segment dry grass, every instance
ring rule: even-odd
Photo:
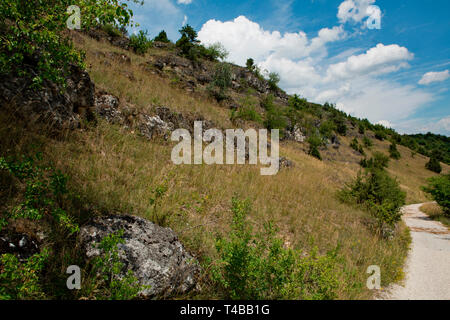
[[[450,217],[444,215],[444,213],[442,209],[438,204],[434,202],[429,202],[431,203],[426,203],[420,207],[420,210],[428,215],[431,219],[442,222],[444,224],[448,226],[450,226]]]
[[[339,246],[339,299],[370,299],[373,293],[365,287],[368,265],[380,265],[383,286],[402,277],[402,267],[409,243],[409,234],[404,225],[400,225],[398,234],[392,241],[384,240],[369,229],[367,213],[341,203],[336,199],[336,192],[360,170],[357,161],[319,161],[305,154],[301,145],[291,142],[281,144],[281,155],[294,161],[295,167],[280,171],[277,176],[263,177],[256,166],[208,166],[204,165],[176,166],[170,161],[171,144],[163,141],[148,141],[129,131],[100,121],[97,126],[67,133],[65,137],[51,138],[44,133],[27,130],[3,117],[0,132],[2,139],[1,154],[30,153],[32,144],[43,151],[46,159],[71,176],[70,187],[82,196],[87,206],[100,213],[112,212],[139,215],[150,219],[154,218],[149,203],[153,188],[166,182],[169,190],[162,200],[158,215],[167,217],[167,224],[177,232],[185,245],[202,261],[207,257],[216,257],[214,243],[216,235],[227,233],[231,218],[230,208],[232,196],[252,199],[253,209],[249,219],[258,227],[270,219],[276,223],[287,246],[308,252],[316,246],[322,254]],[[168,80],[145,71],[138,65],[150,58],[135,55],[82,36],[77,41],[87,52],[87,61],[90,73],[96,85],[135,105],[141,110],[150,110],[156,105],[165,105],[174,110],[185,112],[197,112],[224,128],[231,127],[228,110],[200,95],[192,95],[173,87]],[[434,174],[424,169],[426,159],[418,154],[413,158],[406,148],[398,147],[403,157],[399,162],[392,160],[389,169],[390,173],[397,176],[408,195],[408,202],[424,201],[425,197],[419,187]],[[133,62],[126,66],[114,63],[109,66],[102,64],[103,58],[97,51],[126,53]],[[388,143],[377,142],[373,149],[387,153]],[[215,290],[206,286],[202,298],[214,298]],[[344,139],[346,146],[341,146],[343,155],[350,152],[347,146],[350,140]],[[136,80],[129,80],[130,71]]]

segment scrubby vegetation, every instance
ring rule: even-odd
[[[428,186],[424,187],[424,191],[430,194],[433,198],[441,207],[443,211],[446,215],[450,216],[450,174],[445,174],[447,175],[443,175],[431,178],[428,181]]]
[[[317,249],[305,257],[298,251],[285,248],[281,239],[276,236],[276,230],[270,222],[264,225],[264,230],[260,233],[254,233],[249,221],[246,219],[251,208],[249,201],[242,201],[234,198],[232,208],[233,215],[232,230],[229,237],[218,239],[216,245],[220,258],[212,266],[212,277],[222,288],[225,298],[238,299],[250,299],[254,300],[265,299],[310,299],[319,300],[335,298],[338,285],[337,270],[337,262],[338,248],[323,256],[317,256]]]

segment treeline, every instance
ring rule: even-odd
[[[434,157],[438,160],[449,165],[450,165],[450,137],[445,136],[441,135],[434,134],[430,133],[425,134],[403,135],[399,143],[423,155],[430,157]]]

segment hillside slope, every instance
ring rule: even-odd
[[[273,221],[285,247],[298,249],[307,254],[317,249],[319,254],[323,255],[338,248],[335,269],[337,280],[336,299],[364,299],[372,297],[373,292],[366,288],[367,266],[380,265],[382,272],[382,287],[401,278],[409,239],[408,232],[403,224],[398,226],[396,236],[390,240],[382,238],[372,230],[371,216],[360,209],[341,203],[335,194],[358,173],[363,155],[349,146],[355,137],[361,144],[364,136],[369,137],[374,146],[364,149],[367,158],[377,150],[387,154],[391,142],[376,139],[374,131],[367,129],[362,133],[350,117],[343,118],[348,129],[345,136],[332,133],[319,148],[323,161],[308,155],[309,143],[306,139],[339,112],[329,108],[307,103],[304,112],[302,139],[295,139],[297,128],[288,124],[284,128],[285,138],[281,143],[280,154],[294,164],[281,170],[276,176],[261,177],[258,167],[245,165],[221,166],[212,165],[176,166],[171,162],[172,143],[161,137],[149,139],[143,135],[138,119],[142,114],[155,115],[161,107],[180,113],[184,119],[204,119],[219,128],[252,127],[261,128],[265,125],[255,114],[263,119],[269,111],[263,107],[268,95],[272,95],[275,109],[287,108],[290,98],[280,90],[271,91],[260,79],[245,85],[237,78],[227,100],[219,102],[208,94],[208,88],[214,69],[214,63],[201,60],[197,66],[166,48],[153,48],[145,55],[138,55],[113,45],[101,37],[97,40],[84,34],[76,33],[72,35],[77,46],[86,51],[87,70],[96,86],[97,95],[111,95],[120,99],[117,108],[122,116],[114,121],[102,115],[96,116],[97,123],[83,123],[80,128],[55,136],[38,127],[19,120],[8,112],[1,114],[0,135],[3,139],[0,149],[2,156],[28,154],[37,150],[43,152],[43,159],[70,176],[69,187],[80,195],[86,212],[92,215],[108,213],[126,213],[146,218],[158,224],[171,227],[180,237],[184,245],[198,258],[205,270],[200,285],[202,290],[192,293],[189,298],[222,298],[207,272],[210,261],[217,258],[216,239],[229,233],[232,218],[230,210],[232,198],[249,199],[253,205],[248,221],[261,231],[265,222]],[[427,157],[415,154],[405,147],[397,146],[402,158],[390,161],[388,172],[397,178],[407,194],[407,203],[425,202],[426,197],[420,188],[433,173],[425,169]],[[155,197],[155,189],[163,185],[168,190],[159,200],[157,211],[151,210],[150,199]],[[233,117],[233,113],[246,108],[250,109],[252,117]],[[234,73],[248,75],[243,68],[233,66]],[[6,208],[14,201],[8,199],[1,207]],[[444,172],[450,172],[450,167],[442,163]]]

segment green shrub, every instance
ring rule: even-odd
[[[431,157],[429,161],[430,162],[427,162],[425,166],[426,168],[427,169],[436,173],[441,173],[442,169],[440,162],[440,161],[433,157]]]
[[[217,99],[215,100],[221,101],[227,99],[228,95],[227,94],[228,89],[232,86],[232,73],[231,66],[227,63],[218,63],[215,68],[215,72],[213,77],[213,81],[211,83],[208,87],[209,92]]]
[[[83,67],[83,55],[73,47],[72,41],[62,32],[68,29],[66,23],[68,19],[67,8],[74,3],[66,0],[44,1],[2,0],[0,4],[1,17],[0,22],[0,75],[12,73],[30,80],[31,86],[39,88],[47,80],[57,83],[64,84],[71,65],[73,64]],[[128,26],[133,12],[124,4],[119,4],[117,0],[106,0],[101,2],[95,1],[84,1],[76,3],[81,9],[81,29],[86,30],[94,26],[100,26],[110,24],[116,26]]]
[[[390,157],[393,159],[397,160],[401,158],[401,154],[400,153],[397,149],[397,146],[395,142],[394,142],[390,145],[389,149]]]
[[[256,67],[254,61],[254,59],[250,58],[248,58],[246,62],[246,67],[249,71],[254,72]]]
[[[364,136],[363,139],[363,143],[366,148],[369,148],[373,146],[373,143],[371,139],[366,136]]]
[[[344,119],[340,117],[336,117],[335,119],[334,117],[334,123],[335,121],[337,133],[343,136],[346,136],[347,132],[347,126]]]
[[[336,126],[333,121],[329,120],[322,122],[320,126],[319,131],[321,134],[323,136],[327,138],[331,138],[333,134],[333,133],[336,129]]]
[[[318,147],[322,145],[322,140],[319,136],[315,135],[311,135],[307,140],[307,141],[309,144],[309,150],[308,154],[318,159],[318,160],[322,160],[322,157],[318,149]]]
[[[213,280],[221,286],[226,298],[237,299],[324,299],[335,299],[337,284],[336,267],[337,249],[324,256],[317,256],[317,250],[306,256],[302,257],[301,252],[283,247],[283,241],[276,236],[276,230],[271,223],[265,224],[263,232],[255,234],[246,217],[251,209],[249,201],[241,201],[234,198],[232,202],[233,221],[231,233],[228,238],[219,238],[216,243],[216,247],[219,254],[219,259],[211,264],[211,272]]]
[[[130,36],[130,46],[133,50],[135,53],[143,55],[147,52],[150,47],[152,43],[147,36],[147,31],[144,31],[140,30],[138,34],[134,34]]]
[[[23,156],[21,160],[15,161],[6,159],[0,156],[0,170],[8,172],[26,186],[22,197],[22,201],[5,214],[7,219],[13,219],[24,218],[34,220],[41,220],[47,212],[53,219],[54,224],[64,230],[70,235],[79,231],[79,227],[74,218],[66,212],[63,208],[68,196],[68,191],[66,186],[68,178],[59,171],[55,171],[51,168],[39,166],[35,164],[35,160],[41,159],[41,155],[37,154],[35,158]]]
[[[272,91],[274,91],[278,90],[278,85],[281,79],[280,78],[279,74],[274,72],[270,72],[272,73],[269,73],[267,81],[268,81],[269,86]]]
[[[442,176],[433,177],[428,180],[428,186],[421,188],[426,192],[432,195],[433,199],[441,206],[443,210],[446,215],[450,216],[450,174],[440,175]]]
[[[303,98],[302,98],[296,94],[295,94],[289,98],[289,106],[294,109],[297,110],[301,110],[307,107],[307,100]]]
[[[221,43],[217,42],[207,47],[202,46],[198,46],[202,49],[201,55],[205,58],[212,61],[224,60],[228,57],[229,53],[226,49]]]
[[[119,254],[118,245],[124,243],[123,234],[123,230],[104,237],[98,245],[98,247],[101,251],[101,255],[95,258],[92,262],[91,276],[89,279],[89,283],[85,283],[84,293],[88,295],[94,294],[95,298],[101,300],[130,300],[136,298],[139,292],[147,288],[146,286],[140,286],[137,279],[133,274],[132,270],[128,270],[125,276],[121,275],[125,268],[125,264],[120,259]]]
[[[358,132],[361,134],[365,134],[365,132],[366,128],[365,128],[364,124],[360,123],[358,126]]]
[[[41,253],[35,254],[27,259],[23,262],[20,262],[17,257],[12,254],[4,254],[0,256],[0,300],[18,300],[41,299],[45,299],[46,295],[43,291],[41,281],[42,272],[49,256],[49,251],[44,249]]]
[[[375,167],[371,167],[363,173],[360,172],[354,182],[342,189],[339,194],[341,200],[348,202],[354,202],[365,206],[372,214],[376,219],[381,227],[385,224],[392,226],[396,224],[401,219],[401,214],[400,209],[405,203],[406,194],[400,188],[398,181],[390,177],[385,170]]]
[[[122,36],[122,32],[115,26],[111,24],[107,24],[103,26],[102,27],[102,28],[109,36],[114,37],[118,37]]]
[[[170,43],[170,39],[169,41],[167,34],[163,29],[153,40],[153,41],[158,42],[166,43]]]
[[[274,106],[266,112],[266,118],[264,122],[265,127],[270,130],[273,129],[277,129],[281,130],[282,133],[287,126],[287,120],[282,111],[279,107]]]

